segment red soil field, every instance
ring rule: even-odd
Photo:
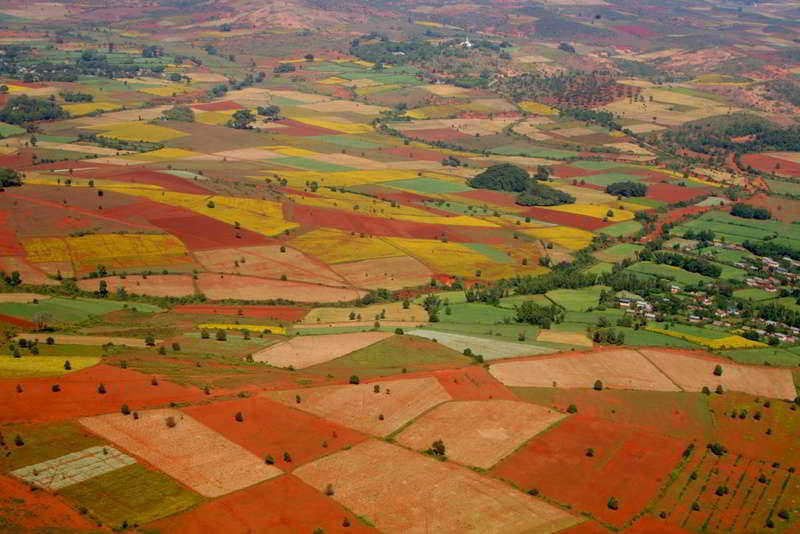
[[[471,366],[459,369],[447,369],[430,373],[437,378],[441,384],[454,400],[518,400],[516,396],[489,373],[484,367]]]
[[[400,237],[428,239],[436,239],[446,234],[450,242],[476,242],[475,232],[481,230],[473,227],[451,226],[440,224],[430,224],[380,218],[323,208],[292,204],[284,206],[285,215],[287,219],[304,225],[315,226],[321,225],[327,228],[334,228],[350,232],[358,232],[373,236]],[[499,232],[486,232],[482,237],[481,242],[492,244],[504,243],[508,239]]]
[[[254,397],[185,408],[183,411],[205,425],[258,456],[263,458],[270,453],[275,460],[275,465],[286,472],[298,466],[364,440],[366,436],[348,428],[305,412],[275,402],[262,397]],[[234,417],[237,412],[241,412],[245,419],[241,422],[235,421]],[[291,462],[286,462],[283,457],[284,451],[291,455]]]
[[[0,314],[0,323],[5,323],[10,324],[21,327],[27,329],[34,329],[38,326],[36,324],[30,321],[20,318],[3,314]]]
[[[557,534],[607,534],[611,532],[596,522],[591,521],[587,521],[579,525],[561,531]]]
[[[567,165],[556,165],[552,167],[552,175],[558,178],[564,179],[585,177],[594,174],[598,174],[599,171],[587,170]]]
[[[48,169],[59,169],[74,168],[73,176],[77,178],[90,179],[104,179],[130,183],[147,184],[160,186],[169,191],[185,193],[202,194],[213,194],[213,193],[190,180],[140,167],[132,168],[128,166],[120,166],[95,163],[91,163],[90,169],[86,162],[59,162],[50,164],[36,166],[33,170],[40,171]]]
[[[171,311],[179,313],[194,314],[206,314],[247,317],[256,318],[265,318],[292,322],[301,321],[310,310],[309,308],[303,308],[287,306],[232,306],[201,304],[195,305],[181,305],[174,307]]]
[[[636,426],[613,423],[580,415],[573,415],[531,442],[491,471],[493,475],[512,481],[523,489],[537,488],[545,496],[591,513],[600,520],[616,525],[621,525],[636,515],[655,495],[679,461],[687,442],[655,434]],[[612,496],[619,500],[619,509],[615,511],[608,508],[607,503]],[[589,457],[586,453],[589,448],[594,448],[595,456]]]
[[[800,176],[800,163],[796,163],[788,160],[757,154],[747,154],[742,156],[742,163],[746,166],[751,166],[756,169],[765,172],[776,173],[781,175],[796,176]],[[779,168],[775,169],[778,164]]]
[[[237,230],[231,225],[203,215],[193,214],[182,216],[149,219],[150,223],[173,235],[182,241],[189,250],[201,250],[221,248],[227,248],[235,246],[252,246],[272,244],[277,241],[246,229]],[[202,232],[197,231],[202,228]]]
[[[4,211],[0,211],[0,256],[17,255],[24,255],[24,250],[16,238],[10,223],[9,213]]]
[[[800,221],[800,200],[791,200],[787,198],[780,198],[779,200],[769,197],[762,193],[758,193],[745,201],[748,204],[769,209],[773,218],[785,222],[791,223],[796,221]]]
[[[330,533],[351,532],[355,534],[377,532],[372,528],[367,526],[335,501],[291,475],[285,475],[206,503],[185,514],[157,521],[149,526],[168,534],[205,534],[216,532],[302,534],[307,534],[318,528]],[[352,525],[345,529],[342,525],[346,516]]]
[[[75,508],[60,498],[43,491],[32,492],[30,486],[10,477],[0,476],[0,507],[3,519],[2,525],[9,528],[8,532],[33,532],[57,525],[63,529],[83,531],[95,531],[96,525],[85,516],[79,514]],[[17,526],[20,530],[12,527]]]
[[[671,184],[657,183],[652,183],[648,185],[647,197],[657,200],[670,203],[681,201],[690,200],[696,197],[714,192],[711,188],[699,187],[683,187]]]
[[[193,281],[191,275],[150,275],[145,278],[141,275],[130,275],[125,278],[117,277],[108,277],[100,279],[86,279],[78,281],[78,287],[87,291],[98,291],[100,281],[105,280],[108,285],[108,291],[114,293],[118,287],[124,287],[127,293],[132,294],[155,296],[167,296],[178,297],[191,295],[195,294]]]
[[[342,287],[335,287],[288,280],[284,281],[247,276],[227,275],[221,275],[214,273],[200,273],[198,277],[197,286],[211,300],[235,299],[250,300],[264,300],[283,299],[306,303],[323,302],[352,301],[365,295],[365,291]]]
[[[638,534],[689,534],[689,531],[681,528],[675,525],[668,524],[664,520],[648,516],[644,516],[635,522],[630,528],[623,531]]]
[[[285,126],[284,128],[277,128],[270,130],[281,135],[298,136],[304,136],[335,135],[339,135],[339,132],[320,127],[308,125],[300,122],[289,119],[283,119],[278,121],[274,121],[273,124],[279,124]]]
[[[551,210],[538,207],[532,207],[522,214],[541,221],[549,222],[581,229],[591,231],[606,227],[613,223],[609,222],[605,222],[601,219],[584,215],[574,214]]]
[[[414,258],[407,256],[380,258],[332,265],[331,269],[342,277],[355,287],[371,289],[383,288],[393,290],[422,285],[429,282],[432,272],[423,264]]]
[[[242,109],[242,106],[232,101],[219,101],[221,102],[216,102],[204,104],[195,104],[190,107],[198,111],[214,111],[237,110]]]
[[[414,130],[405,133],[413,138],[421,139],[425,141],[438,141],[468,138],[474,137],[450,128],[433,128],[435,129],[421,130]]]
[[[458,193],[454,195],[484,202],[490,204],[507,207],[520,207],[516,202],[517,195],[510,193],[496,191],[482,190],[477,190]]]
[[[0,423],[29,421],[34,422],[58,420],[118,411],[122,403],[127,403],[132,410],[178,402],[195,401],[208,398],[201,390],[180,386],[161,379],[158,386],[151,385],[151,377],[127,370],[102,364],[88,369],[57,377],[22,379],[0,379]],[[97,390],[101,381],[106,389],[106,394],[99,394]],[[60,385],[61,392],[51,392],[54,384]],[[17,393],[16,384],[22,385],[23,393]]]
[[[443,154],[437,151],[423,148],[406,146],[399,147],[385,147],[379,150],[381,152],[415,160],[436,161],[441,161],[443,158]]]
[[[639,37],[648,37],[656,35],[656,34],[647,28],[642,26],[634,25],[616,25],[613,29]]]

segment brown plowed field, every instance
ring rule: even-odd
[[[330,534],[344,532],[358,534],[378,532],[357,519],[354,514],[320,492],[291,475],[286,475],[208,502],[184,514],[164,519],[150,525],[159,531],[168,534],[244,533],[309,534],[319,527]],[[341,525],[346,516],[352,525],[346,529]]]
[[[550,409],[519,401],[492,400],[488,401],[461,401],[444,403],[423,415],[396,437],[398,443],[411,448],[424,451],[437,439],[443,440],[448,458],[463,464],[488,469],[512,452],[521,444],[566,416]]]
[[[260,362],[265,362],[277,367],[285,367],[292,366],[296,369],[300,369],[335,359],[378,342],[393,335],[386,332],[358,332],[356,333],[349,333],[325,335],[297,336],[286,341],[263,349],[253,354],[253,360]]]
[[[114,294],[118,287],[123,287],[128,294],[132,294],[165,297],[173,297],[190,296],[195,293],[192,275],[149,275],[145,277],[141,275],[129,275],[125,278],[113,277],[80,280],[77,284],[80,289],[87,291],[97,291],[101,280],[106,280],[109,293]]]
[[[517,397],[483,367],[475,366],[471,366],[458,369],[449,369],[438,371],[432,373],[440,382],[447,392],[456,400],[490,400],[494,399],[505,400],[517,400]]]
[[[555,356],[541,357],[537,359],[493,364],[489,372],[507,386],[519,387],[592,388],[596,380],[601,380],[606,388],[666,391],[679,391],[678,387],[674,384],[655,366],[637,351],[626,349],[619,350],[606,350]]]
[[[365,436],[340,425],[262,397],[253,397],[185,408],[183,412],[261,458],[269,454],[274,458],[276,466],[288,472],[297,466],[364,440]],[[244,419],[241,423],[234,420],[236,412],[241,412]],[[284,461],[283,452],[289,452],[291,462]]]
[[[202,250],[241,246],[256,246],[269,244],[275,241],[262,235],[243,228],[237,230],[231,225],[207,216],[194,214],[186,210],[185,214],[166,217],[162,215],[148,219],[149,223],[173,235],[182,241],[189,250]],[[202,228],[203,232],[198,232],[197,228]]]
[[[220,315],[259,318],[265,318],[283,321],[293,322],[302,320],[309,311],[309,308],[305,308],[286,306],[231,306],[207,304],[200,304],[196,305],[179,305],[170,310],[176,313]]]
[[[407,287],[414,287],[429,283],[433,273],[425,265],[414,258],[407,256],[383,258],[331,265],[331,269],[353,286],[369,289],[383,288],[391,290],[401,289]]]
[[[452,399],[435,378],[416,379],[385,381],[356,385],[351,384],[264,393],[266,396],[288,406],[292,406],[360,431],[381,436],[386,435],[406,424],[420,414],[441,403]],[[300,395],[301,403],[296,403],[296,395]],[[379,392],[373,391],[376,385],[380,386]]]
[[[0,379],[0,423],[28,421],[34,422],[66,419],[117,411],[124,402],[133,410],[147,407],[165,405],[171,402],[189,402],[207,398],[201,390],[180,386],[164,380],[156,386],[151,385],[151,378],[135,372],[106,365],[98,365],[91,368],[75,372],[59,377],[27,379]],[[100,383],[104,384],[107,393],[99,394],[97,390]],[[59,384],[61,391],[52,393],[53,384]],[[22,394],[15,391],[18,383],[23,389]]]
[[[538,207],[534,207],[526,210],[522,215],[541,221],[574,227],[589,231],[593,231],[614,224],[610,222],[604,222],[602,219],[585,215],[575,214],[558,211]]]
[[[491,471],[493,475],[511,481],[524,490],[536,488],[542,495],[573,506],[578,510],[592,513],[598,519],[616,525],[624,524],[643,509],[669,477],[670,471],[677,465],[688,442],[662,436],[631,425],[624,425],[573,414],[550,430],[534,439],[522,449],[502,462]],[[607,502],[612,496],[619,500],[619,510],[608,509]],[[586,456],[589,448],[595,449],[594,457]]]
[[[370,440],[354,447],[308,464],[295,471],[296,476],[322,492],[330,483],[334,491],[332,498],[375,524],[378,529],[389,534],[414,534],[433,533],[442,534],[532,532],[546,534],[558,531],[577,522],[576,518],[551,505],[528,496],[516,489],[453,464],[438,461],[381,441]]]
[[[190,417],[175,409],[159,409],[139,412],[139,419],[117,413],[79,419],[80,423],[91,431],[116,444],[131,453],[142,458],[204,496],[215,497],[238,490],[279,475],[283,472],[276,467],[266,464],[263,460]],[[173,417],[178,424],[170,429],[166,423],[167,417]]]
[[[673,381],[686,391],[695,392],[701,391],[707,385],[713,392],[719,384],[726,390],[733,390],[760,396],[782,399],[795,399],[796,392],[791,370],[785,369],[743,365],[715,359],[684,355],[677,352],[670,352],[653,349],[642,349],[642,353]],[[717,364],[722,366],[723,372],[722,376],[715,376],[713,372]]]
[[[353,289],[312,284],[301,282],[276,280],[242,276],[201,273],[198,277],[197,285],[202,293],[212,300],[232,299],[255,300],[263,300],[284,299],[299,302],[326,302],[351,301],[362,297],[366,292]]]

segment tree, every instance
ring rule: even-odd
[[[238,422],[243,422],[244,418],[242,413],[241,411],[237,411],[235,415],[235,420]]]
[[[219,341],[226,341],[227,337],[226,333],[224,329],[218,329],[215,335],[216,340]]]
[[[356,375],[352,375],[349,379],[349,383],[352,384],[356,385],[360,383],[360,378]]]
[[[613,510],[617,510],[619,507],[619,501],[615,497],[611,497],[608,501],[607,505],[609,509]]]
[[[440,439],[433,442],[429,450],[427,451],[430,455],[438,457],[444,457],[446,452],[446,448],[442,440]]]
[[[201,332],[201,338],[204,339],[209,339],[210,337],[208,330],[204,329],[202,329]]]
[[[106,389],[103,383],[100,383],[98,387],[98,393],[100,394],[104,394],[106,393]]]
[[[194,112],[189,106],[177,105],[162,112],[162,117],[166,120],[185,122],[194,122],[195,119]]]
[[[155,344],[155,339],[153,335],[147,335],[144,340],[146,345],[149,346],[154,346]]]
[[[278,105],[269,105],[264,107],[258,106],[257,111],[258,115],[264,116],[271,120],[277,119],[279,117],[281,109]]]
[[[292,460],[291,456],[288,452],[284,451],[283,456],[283,460],[288,463],[292,462]]]
[[[256,120],[255,116],[252,113],[249,109],[241,109],[243,110],[238,110],[233,114],[232,118],[227,125],[235,129],[250,129],[250,124]]]
[[[515,192],[522,192],[526,190],[529,184],[530,176],[526,170],[513,164],[505,163],[491,166],[468,181],[468,185],[475,188],[497,190]]]
[[[309,53],[305,55],[304,58],[307,62],[313,62],[314,60],[314,55],[310,53]]]
[[[603,384],[601,380],[596,380],[594,384],[594,389],[598,391],[602,391],[603,387]]]
[[[64,363],[64,369],[68,371],[72,369],[71,364],[67,359]]]
[[[22,186],[22,175],[13,169],[5,167],[1,167],[0,170],[0,187]]]
[[[37,312],[32,316],[32,320],[36,325],[37,329],[42,330],[46,329],[48,324],[52,320],[53,316],[51,312]],[[48,341],[53,340],[53,342],[48,342],[48,344],[53,344],[54,341],[52,337],[47,337]]]
[[[324,492],[326,496],[333,496],[334,494],[334,489],[332,485],[333,484],[328,483],[326,487]]]
[[[126,404],[122,404],[120,410],[123,415],[129,415],[131,412],[129,406]]]
[[[595,455],[595,450],[592,448],[588,448],[586,454],[587,457],[594,457]]]
[[[275,461],[271,454],[267,454],[265,458],[265,463],[268,465],[272,465],[276,462]]]
[[[714,367],[713,374],[716,376],[722,376],[723,372],[722,366],[718,364]]]
[[[3,122],[17,125],[32,122],[44,120],[53,120],[66,118],[70,115],[60,105],[53,101],[45,99],[33,98],[26,95],[11,97],[7,102],[5,106],[0,112],[0,122]]]
[[[570,404],[567,409],[567,412],[571,414],[575,413],[578,411],[576,405],[574,404]]]
[[[644,197],[647,193],[647,186],[641,183],[628,181],[618,182],[610,184],[606,187],[606,192],[611,195],[615,196],[634,197]]]

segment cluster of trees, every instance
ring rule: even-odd
[[[252,126],[249,125],[257,119],[249,109],[241,109],[243,110],[238,110],[233,114],[232,118],[228,121],[227,125],[235,129],[248,129]]]
[[[583,121],[596,123],[613,130],[621,130],[622,127],[614,113],[606,111],[601,111],[590,109],[568,107],[560,110],[560,115],[570,117]]]
[[[18,186],[22,185],[22,177],[20,173],[13,169],[5,167],[0,168],[0,187]]]
[[[296,68],[293,64],[289,63],[279,63],[275,68],[274,66],[273,72],[277,74],[284,73],[295,72]]]
[[[26,95],[11,97],[7,102],[5,106],[0,112],[0,122],[19,125],[30,122],[44,120],[53,120],[66,118],[70,115],[59,105],[53,101],[45,99],[33,98]]]
[[[194,122],[195,118],[193,110],[189,106],[177,105],[169,109],[162,111],[162,117],[166,120],[178,121],[185,122]]]
[[[545,168],[540,168],[536,175],[532,178],[526,170],[515,165],[506,163],[492,166],[468,181],[468,185],[476,188],[514,192],[519,193],[517,200],[518,205],[533,206],[539,205],[550,206],[575,202],[575,197],[535,181],[537,179],[547,179],[548,173]]]
[[[683,238],[688,239],[692,239],[701,241],[706,242],[713,242],[715,235],[713,231],[705,229],[697,231],[690,228],[684,232]]]
[[[258,115],[267,117],[269,119],[278,119],[281,110],[279,106],[275,105],[270,105],[266,106],[257,106],[257,113]]]
[[[634,197],[642,197],[646,196],[647,190],[647,186],[641,183],[629,181],[623,181],[609,184],[606,189],[607,193],[615,196]]]
[[[790,326],[800,327],[800,312],[788,308],[778,303],[769,303],[758,306],[757,311],[758,317],[764,320],[770,320],[786,324]]]
[[[477,302],[481,302],[495,306],[499,305],[500,299],[506,296],[507,290],[504,284],[499,284],[485,287],[476,284],[472,287],[464,290],[466,301],[470,303]]]
[[[520,306],[515,306],[516,316],[516,321],[533,325],[537,325],[545,329],[549,329],[552,323],[560,323],[563,319],[563,310],[556,305],[546,306],[541,306],[532,301],[524,301]]]
[[[624,344],[625,339],[625,335],[623,331],[618,331],[612,328],[600,328],[595,330],[592,335],[592,340],[596,343],[618,345]]]
[[[731,209],[730,214],[741,218],[765,220],[772,218],[769,210],[765,208],[752,206],[744,203],[735,203]]]
[[[576,109],[604,104],[633,90],[617,84],[614,78],[607,72],[575,72],[561,73],[555,74],[526,73],[501,79],[495,87],[497,91],[515,102],[530,100],[552,104],[560,108]],[[601,116],[590,113],[583,116],[595,120]]]
[[[800,260],[800,250],[791,247],[787,245],[769,240],[757,241],[751,241],[747,240],[742,243],[743,247],[750,252],[759,256],[778,257],[782,257],[786,256],[796,260]]]
[[[800,151],[800,126],[792,126],[785,128],[778,127],[766,119],[758,116],[746,113],[737,113],[730,115],[701,120],[688,123],[679,128],[673,129],[660,133],[662,142],[675,147],[684,147],[701,154],[711,154],[717,151],[723,151],[740,153],[772,151]]]
[[[350,54],[364,60],[380,65],[400,65],[428,61],[439,55],[444,54],[446,50],[453,50],[445,41],[436,46],[427,41],[415,39],[404,42],[393,42],[385,35],[373,32],[351,41]]]
[[[88,102],[94,102],[94,96],[90,94],[86,93],[74,92],[63,92],[59,94],[61,95],[65,102],[75,103]]]
[[[659,264],[664,264],[678,267],[687,271],[715,278],[719,277],[722,271],[720,266],[706,260],[696,257],[665,251],[651,252],[645,249],[641,251],[639,256],[642,261],[652,261]]]
[[[438,313],[441,308],[442,304],[442,300],[438,297],[434,295],[428,295],[423,301],[423,308],[428,312],[430,322],[439,322]]]

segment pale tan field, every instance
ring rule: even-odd
[[[4,293],[0,295],[0,303],[29,303],[35,300],[43,301],[51,299],[53,297],[46,295],[42,295],[34,293]]]
[[[369,440],[349,449],[306,464],[293,472],[301,480],[323,492],[330,483],[334,492],[333,498],[357,514],[365,517],[384,533],[391,534],[479,534],[522,533],[550,534],[579,522],[577,518],[559,509],[496,480],[482,476],[450,463],[438,461],[381,441]]]
[[[393,290],[422,285],[430,281],[432,273],[424,264],[409,256],[396,256],[392,257],[337,264],[330,266],[333,270],[353,286],[369,289],[385,288]]]
[[[487,400],[483,401],[459,401],[445,403],[424,414],[396,437],[398,444],[418,450],[427,450],[435,440],[440,439],[445,443],[448,459],[467,465],[488,469],[511,453],[523,443],[565,417],[561,412],[523,402],[506,400]]]
[[[110,343],[116,345],[143,348],[147,346],[145,342],[144,338],[121,337],[99,336],[79,335],[39,334],[32,334],[28,333],[14,339],[22,338],[37,341],[41,344],[45,344],[48,338],[53,338],[56,345],[79,345],[102,346]],[[160,339],[155,342],[160,343]]]
[[[550,342],[589,347],[593,347],[593,342],[585,334],[578,332],[565,332],[542,329],[537,337],[537,341]]]
[[[535,360],[518,361],[494,364],[490,367],[490,373],[507,386],[520,387],[592,388],[596,380],[601,380],[606,388],[664,391],[679,391],[679,388],[645,357],[633,350],[622,349],[620,350],[608,350],[539,358]]]
[[[355,385],[350,384],[281,391],[267,392],[264,396],[285,404],[336,422],[357,430],[379,436],[384,436],[401,427],[422,413],[443,402],[451,400],[450,396],[435,377],[413,379],[384,381]],[[302,398],[300,403],[295,402],[297,394]],[[374,391],[375,384],[380,386],[379,392]]]
[[[200,291],[212,300],[234,299],[251,300],[266,300],[283,299],[306,303],[325,302],[352,301],[365,295],[364,291],[341,287],[334,287],[290,280],[277,280],[253,277],[249,276],[223,275],[209,273],[199,273],[197,283]]]
[[[127,293],[134,294],[165,297],[169,296],[176,297],[193,295],[195,291],[191,275],[150,275],[145,278],[141,275],[130,275],[125,278],[115,277],[108,277],[100,279],[87,279],[76,282],[79,288],[88,291],[98,291],[100,280],[106,280],[108,291],[113,294],[119,287],[123,287]]]
[[[340,357],[378,342],[391,336],[392,334],[384,332],[351,333],[324,335],[302,336],[293,337],[287,341],[265,348],[252,355],[254,361],[264,362],[277,367],[290,367],[300,369],[329,361]]]
[[[369,116],[376,116],[389,108],[345,100],[333,100],[331,101],[322,101],[301,106],[304,109],[308,109],[314,111],[326,113],[337,113],[346,112],[359,114]]]
[[[786,368],[774,368],[742,365],[714,359],[684,355],[674,351],[661,351],[653,349],[642,349],[641,353],[673,381],[686,391],[694,392],[699,391],[706,385],[713,392],[719,384],[726,390],[738,391],[755,395],[781,399],[792,399],[797,396],[791,370]],[[716,365],[721,365],[723,370],[722,376],[715,376],[713,372]]]
[[[362,307],[332,307],[314,308],[303,318],[302,323],[308,325],[314,325],[330,323],[347,323],[357,321],[360,314],[362,320],[369,321],[370,327],[375,320],[386,321],[428,323],[428,312],[418,304],[410,303],[408,309],[403,308],[402,302],[394,302],[392,303],[378,304]],[[355,320],[350,319],[350,313],[354,314]],[[382,319],[378,316],[384,315]]]
[[[158,409],[139,412],[139,420],[118,413],[84,418],[78,420],[83,426],[131,453],[140,457],[199,493],[207,497],[215,497],[232,492],[280,475],[282,471],[274,466],[266,465],[262,459],[176,409]],[[166,423],[168,417],[174,418],[176,425],[170,429]]]

